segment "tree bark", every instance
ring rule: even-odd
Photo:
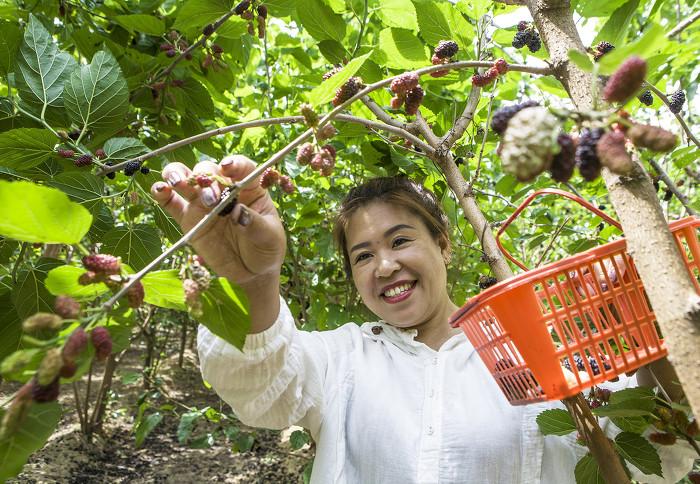
[[[621,222],[627,243],[628,251],[633,258],[664,336],[669,353],[669,358],[677,373],[689,403],[695,415],[700,415],[700,367],[697,363],[697,356],[700,345],[700,299],[673,237],[669,230],[657,197],[649,178],[640,165],[630,176],[620,177],[603,168],[603,177],[610,194],[610,199]],[[585,52],[585,48],[576,29],[568,1],[528,0],[528,7],[550,56],[556,76],[568,92],[577,108],[582,110],[589,109],[593,103],[592,77],[568,60],[568,50],[573,49]]]

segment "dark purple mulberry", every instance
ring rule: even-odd
[[[575,143],[572,137],[565,133],[558,134],[557,142],[560,148],[560,152],[553,157],[549,170],[551,175],[554,180],[564,183],[568,182],[573,174],[575,166],[575,158],[576,148]]]
[[[116,177],[116,173],[114,172],[110,172],[105,175],[105,176],[110,179],[115,179]],[[114,164],[113,162],[109,161],[107,163],[106,161],[106,166],[113,166]]]
[[[680,89],[675,92],[669,97],[669,109],[672,113],[676,114],[680,113],[685,102],[686,98],[684,91]]]
[[[449,40],[440,40],[434,51],[435,56],[442,59],[450,58],[457,54],[459,47],[457,43],[453,41]]]
[[[523,109],[530,107],[539,106],[538,102],[531,100],[529,100],[522,103],[510,106],[502,107],[494,113],[491,123],[491,127],[493,131],[500,135],[502,135],[505,131],[511,118],[517,113]]]
[[[531,36],[528,42],[527,41],[527,45],[530,51],[534,53],[535,52],[539,51],[541,47],[541,40],[539,34],[535,31],[533,31]]]
[[[145,175],[149,174],[150,172],[150,168],[146,167],[141,167],[140,170],[141,173]]]
[[[361,78],[357,77],[351,77],[346,83],[336,90],[336,94],[332,102],[333,106],[338,106],[354,96],[362,89],[365,87],[363,82]]]
[[[495,277],[491,276],[481,275],[479,278],[478,284],[480,288],[482,290],[492,286],[496,284],[498,281]]]
[[[258,15],[264,19],[266,19],[268,14],[268,11],[266,6],[264,5],[259,5],[257,8]]]
[[[35,402],[42,403],[55,401],[58,397],[60,390],[59,378],[57,376],[52,382],[47,385],[40,385],[36,379],[32,382],[32,398]]]
[[[647,106],[651,106],[653,104],[654,100],[653,96],[650,90],[645,90],[643,93],[637,96],[639,101],[643,104]]]
[[[598,142],[604,133],[604,130],[600,128],[584,129],[580,136],[578,145],[576,151],[576,163],[582,177],[587,181],[591,181],[598,177],[600,173],[601,165],[600,161],[597,155],[596,148]]]
[[[529,30],[523,30],[516,32],[512,42],[512,46],[518,49],[522,48],[529,43],[532,37],[532,32]]]
[[[424,95],[423,89],[419,85],[412,90],[407,93],[405,103],[405,111],[407,115],[415,115],[422,102]]]
[[[606,41],[601,41],[594,47],[593,52],[593,57],[596,62],[604,55],[613,50],[616,47],[610,43]]]
[[[126,165],[124,169],[124,174],[129,177],[134,175],[136,172],[140,170],[141,165],[139,162],[135,161],[129,161]]]
[[[93,159],[91,155],[89,154],[83,154],[75,160],[74,161],[74,165],[77,167],[83,167],[88,166],[92,163]]]
[[[234,9],[234,13],[237,15],[241,15],[242,13],[248,9],[251,3],[250,0],[243,0],[237,4]]]
[[[203,29],[203,35],[208,37],[209,36],[213,34],[215,30],[213,24],[207,24]],[[245,0],[243,1],[248,1],[249,3],[249,0]]]

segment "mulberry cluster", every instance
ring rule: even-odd
[[[301,165],[308,165],[313,157],[315,152],[313,144],[308,142],[303,144],[298,148],[296,157],[296,161]]]
[[[685,102],[686,98],[684,91],[681,89],[679,89],[670,96],[669,97],[669,109],[672,113],[676,114],[680,113]]]
[[[502,135],[506,130],[508,123],[513,116],[523,109],[530,107],[539,106],[538,102],[531,100],[529,100],[522,103],[510,106],[503,107],[497,110],[494,114],[491,123],[491,127],[493,131],[500,135]]]
[[[575,161],[576,145],[574,139],[569,135],[565,133],[560,133],[557,138],[557,143],[561,151],[552,158],[552,162],[549,171],[554,180],[564,183],[568,182],[573,174],[576,162]]]
[[[610,43],[606,41],[600,41],[593,49],[593,56],[596,63],[604,55],[613,50],[616,47]]]
[[[406,93],[405,107],[405,111],[407,115],[415,115],[417,112],[421,104],[424,97],[424,93],[423,89],[419,86]]]
[[[341,71],[343,67],[339,65],[335,65],[332,69],[324,74],[323,74],[322,78],[324,81],[330,78],[334,75]]]
[[[482,87],[486,86],[490,84],[498,77],[508,71],[508,65],[505,59],[499,58],[501,59],[496,60],[492,66],[483,74],[475,74],[472,78],[472,85],[476,87]]]
[[[610,77],[607,82],[603,91],[603,98],[609,102],[625,102],[635,94],[639,90],[643,83],[647,72],[647,65],[644,60],[636,56],[632,56],[624,61],[620,66]]]
[[[491,276],[484,275],[480,275],[479,278],[478,282],[479,288],[483,290],[488,288],[496,284],[498,281],[495,277]]]
[[[92,271],[96,273],[102,273],[108,275],[119,274],[121,270],[120,258],[107,254],[91,254],[83,257],[82,262],[83,266],[89,271]]]
[[[281,175],[278,171],[273,168],[267,168],[260,177],[260,186],[265,189],[269,188],[275,185],[279,185],[280,187],[285,193],[290,194],[295,191],[295,185],[289,176],[285,175]]]
[[[134,174],[140,170],[141,166],[140,162],[136,161],[130,161],[128,162],[127,162],[124,168],[124,174],[129,177],[133,176]]]
[[[161,43],[159,49],[164,52],[167,57],[172,58],[178,54],[178,51],[185,52],[189,47],[188,42],[183,38],[182,38],[178,32],[173,30],[168,35],[170,42]],[[207,36],[214,32],[213,25],[209,24],[203,28],[205,32],[211,30],[211,33],[205,35]],[[185,60],[191,60],[193,56],[189,52],[185,54]]]
[[[590,354],[587,358],[589,365],[594,376],[600,374],[600,367],[596,358],[591,355]],[[583,359],[580,355],[576,354],[573,357],[577,372],[578,371],[585,371],[587,370]],[[600,354],[599,356],[603,363],[604,370],[610,370],[611,367],[607,361],[607,356]],[[568,357],[563,361],[563,365],[568,371],[573,371]]]
[[[576,151],[576,163],[580,173],[585,180],[590,181],[595,179],[599,176],[601,167],[600,159],[598,157],[596,148],[600,138],[604,135],[604,130],[600,128],[595,128],[591,129],[584,129],[581,133]]]
[[[459,47],[456,42],[449,40],[440,40],[435,49],[431,61],[433,65],[437,65],[446,64],[452,61],[452,57],[457,54]],[[435,71],[430,73],[431,77],[438,78],[449,74],[449,69]]]
[[[419,77],[416,73],[412,72],[408,72],[400,75],[393,79],[390,85],[390,88],[392,92],[398,95],[405,95],[414,88],[418,86],[419,82]]]
[[[338,106],[351,98],[364,88],[365,86],[361,78],[357,77],[352,77],[339,88],[336,91],[335,96],[332,101],[333,106]]]
[[[609,169],[614,173],[624,175],[630,172],[634,168],[634,163],[625,146],[625,135],[619,131],[609,131],[602,136],[596,146],[596,152],[600,160],[601,164]]]
[[[419,78],[417,74],[409,72],[400,75],[393,80],[390,86],[391,91],[396,95],[391,100],[391,107],[398,110],[405,102],[405,111],[407,115],[415,115],[422,102],[425,93],[419,84]]]
[[[323,145],[320,150],[316,151],[314,146],[310,143],[305,143],[298,149],[297,156],[297,161],[302,165],[310,165],[314,171],[319,171],[324,176],[330,176],[334,168],[336,159],[336,150],[332,145],[328,144]],[[282,186],[283,190],[287,191],[284,186]],[[293,190],[293,186],[290,190],[290,194]]]
[[[516,33],[512,42],[512,46],[518,49],[527,46],[532,53],[536,52],[540,50],[541,46],[541,40],[539,34],[533,24],[522,21],[518,23],[518,30]]]
[[[197,282],[193,279],[188,278],[183,280],[183,288],[185,296],[185,302],[190,313],[195,317],[201,317],[203,313],[203,306],[200,297],[201,293],[203,290]]]
[[[651,106],[653,104],[654,100],[652,93],[650,90],[645,90],[645,91],[637,96],[638,100],[643,104],[647,106]]]
[[[59,149],[58,148],[57,153],[60,157],[67,158],[72,158],[75,154],[74,150],[68,149]]]
[[[251,0],[241,0],[234,8],[234,13],[248,22],[247,29],[250,35],[256,35],[256,23],[257,25],[257,34],[260,39],[265,38],[266,28],[266,21],[268,13],[267,7],[264,5],[260,5],[254,8]]]

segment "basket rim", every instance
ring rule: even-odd
[[[541,267],[524,272],[506,280],[500,282],[469,299],[449,318],[449,324],[453,327],[458,327],[461,319],[480,308],[490,300],[518,287],[549,276],[567,269],[572,266],[587,262],[591,262],[613,252],[618,251],[626,245],[626,237],[592,248],[557,261],[549,263]],[[669,223],[669,230],[676,231],[693,226],[700,226],[700,218],[692,215]]]

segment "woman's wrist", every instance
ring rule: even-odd
[[[239,283],[238,286],[242,288],[248,299],[251,319],[250,334],[258,333],[264,331],[273,325],[278,317],[280,309],[279,297],[280,287],[280,276],[279,272],[275,272],[258,276],[244,283]]]

